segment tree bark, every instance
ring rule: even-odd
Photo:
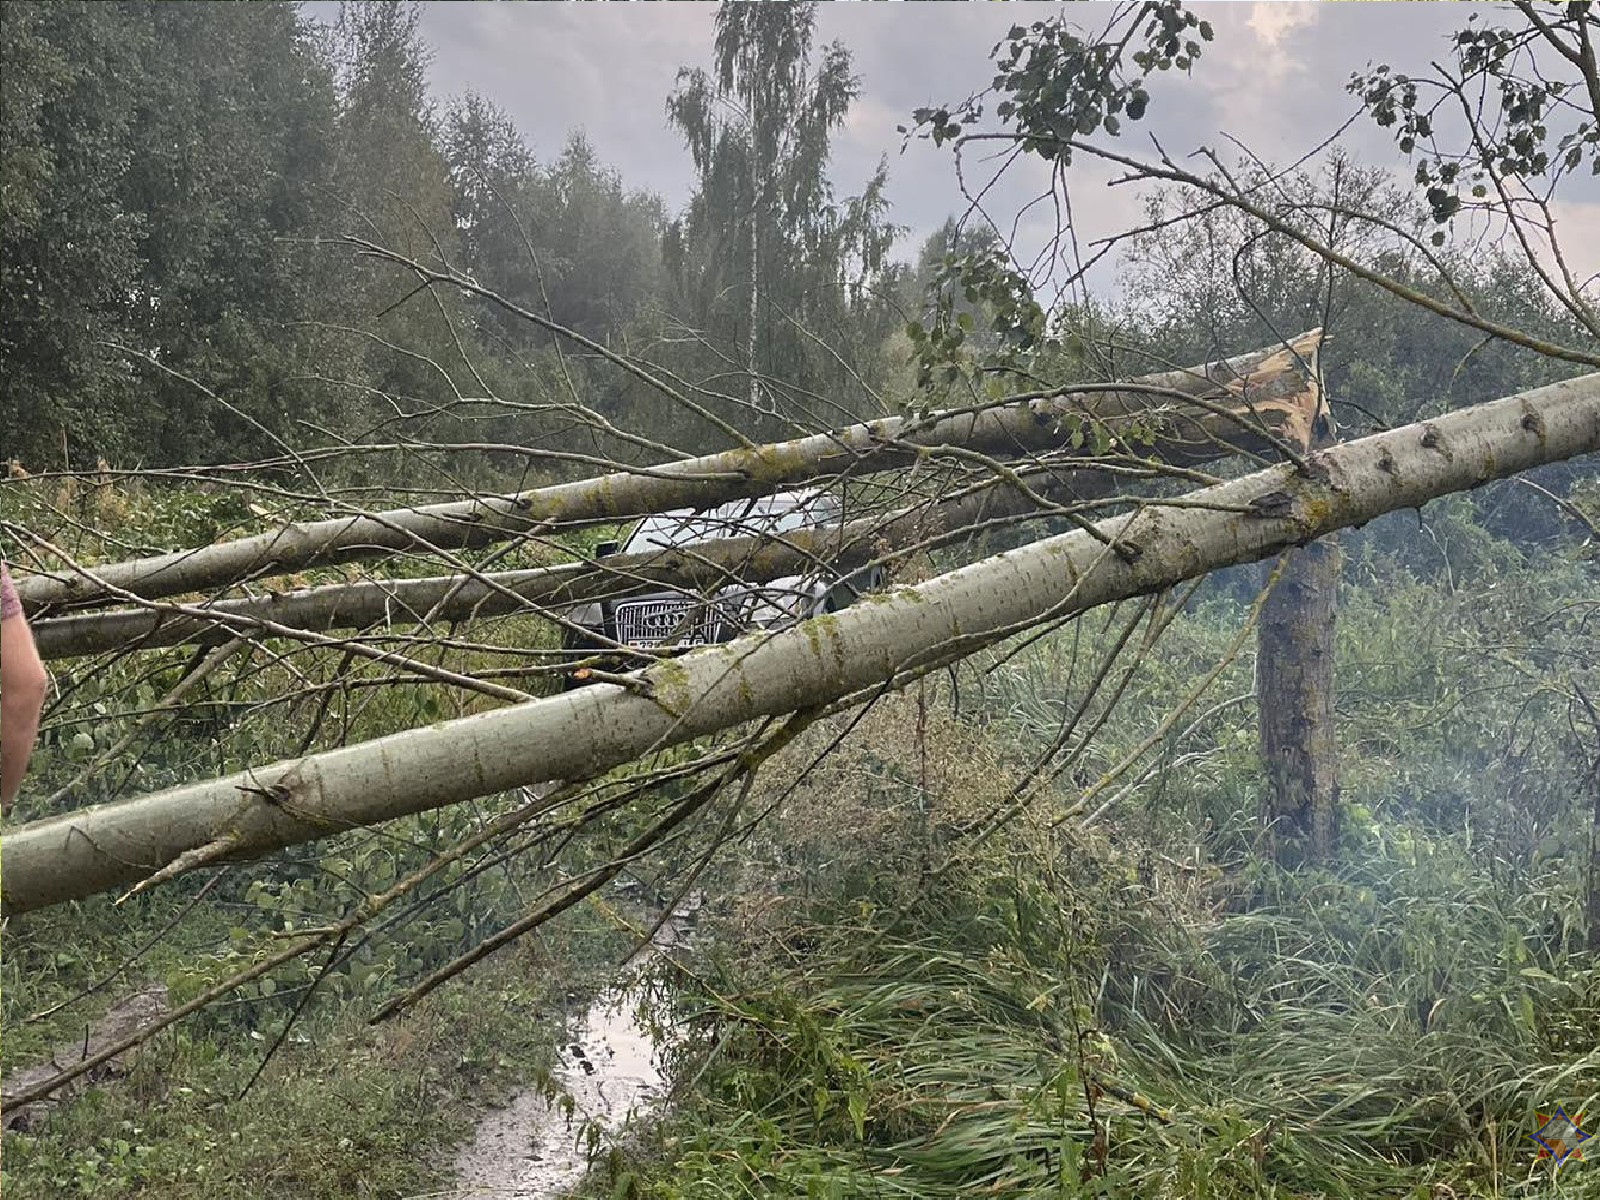
[[[1335,719],[1334,646],[1336,603],[1341,557],[1335,536],[1289,551],[1287,561],[1263,606],[1258,633],[1257,687],[1260,749],[1266,781],[1261,816],[1267,852],[1286,867],[1325,862],[1332,859],[1337,835],[1338,769]]]
[[[1133,449],[1165,461],[1185,464],[1216,457],[1219,444],[1238,450],[1271,452],[1280,444],[1299,445],[1315,412],[1315,388],[1304,380],[1299,364],[1321,338],[1317,330],[1295,339],[1290,349],[1269,349],[1190,369],[1143,376],[1123,384],[1069,389],[970,412],[935,413],[924,419],[889,418],[767,446],[735,450],[514,494],[310,522],[220,544],[92,568],[91,574],[35,575],[16,581],[20,597],[31,615],[75,604],[105,603],[118,597],[103,584],[146,599],[213,591],[247,579],[262,579],[312,566],[384,556],[399,551],[474,547],[529,534],[683,508],[700,508],[775,491],[786,485],[845,470],[856,474],[900,468],[943,446],[957,446],[1002,458],[1067,445],[1084,421],[1099,422],[1109,436],[1127,439]],[[1139,438],[1153,429],[1148,451]]]
[[[1334,857],[1338,833],[1339,768],[1336,720],[1336,611],[1341,559],[1336,538],[1330,538],[1288,552],[1276,583],[1264,603],[1257,634],[1257,670],[1258,735],[1264,778],[1260,817],[1265,852],[1286,868],[1329,862]],[[1313,422],[1305,449],[1325,448],[1333,442],[1331,422]]]
[[[1600,754],[1598,752],[1586,777],[1592,803],[1590,831],[1586,905],[1587,911],[1586,949],[1592,953],[1600,953]]]
[[[599,599],[615,599],[647,591],[679,588],[703,594],[733,583],[760,583],[811,572],[820,564],[842,575],[890,554],[945,544],[989,524],[1015,523],[1112,494],[1125,485],[1126,477],[1070,467],[1020,467],[1014,475],[1023,488],[1002,477],[953,498],[850,521],[836,529],[796,530],[781,537],[726,538],[674,549],[517,571],[334,584],[257,597],[220,600],[205,606],[209,619],[159,606],[94,610],[31,622],[40,656],[55,659],[117,651],[156,649],[192,642],[214,642],[265,631],[262,623],[317,632],[408,625],[426,620],[460,621],[566,607]]]
[[[761,225],[761,200],[764,182],[760,170],[757,124],[753,111],[749,117],[747,130],[752,196],[748,250],[750,257],[749,266],[746,343],[746,362],[749,375],[748,387],[749,405],[753,412],[761,412],[762,383],[757,361],[759,301],[759,237]]]
[[[1600,375],[1589,375],[1343,445],[1309,457],[1304,473],[1287,464],[1100,523],[1096,529],[1045,539],[785,631],[706,648],[644,670],[630,686],[600,685],[262,768],[29,823],[9,832],[0,848],[5,912],[23,912],[227,857],[242,858],[521,785],[593,776],[652,751],[757,718],[828,704],[973,652],[1022,630],[1116,600],[1155,592],[1223,566],[1252,561],[1400,509],[1554,461],[1600,451]]]
[[[1577,698],[1595,735],[1590,754],[1585,756],[1584,782],[1591,804],[1588,855],[1586,875],[1586,949],[1592,953],[1600,953],[1600,712],[1583,688],[1576,687]]]

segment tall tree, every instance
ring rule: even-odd
[[[298,11],[282,6],[127,5],[8,5],[3,24],[5,100],[0,135],[4,271],[0,287],[0,356],[9,383],[0,404],[9,453],[56,465],[63,442],[77,466],[105,458],[162,462],[250,453],[292,418],[315,408],[311,391],[293,380],[315,287],[305,280],[288,245],[313,231],[323,202],[333,117],[331,84]],[[232,402],[222,406],[164,368],[208,382]]]
[[[573,131],[555,162],[541,166],[509,116],[479,96],[470,94],[453,105],[447,118],[445,143],[455,194],[456,220],[464,263],[477,280],[500,296],[602,343],[618,337],[650,306],[664,301],[660,238],[666,219],[659,199],[650,193],[628,189],[617,172],[602,162],[582,131]],[[489,305],[483,318],[508,345],[535,346],[549,342],[545,331]]]
[[[147,37],[119,6],[21,4],[8,6],[0,28],[5,64],[0,124],[0,255],[0,356],[7,382],[0,394],[0,429],[5,430],[5,454],[54,465],[68,430],[80,442],[109,452],[120,447],[126,390],[96,338],[125,333],[147,215],[127,208],[121,182],[133,156],[131,110],[125,99],[142,86],[140,56]],[[70,399],[95,398],[94,409],[75,411]],[[53,203],[55,196],[72,196],[72,203]]]
[[[839,309],[883,303],[875,284],[885,274],[892,232],[885,221],[882,193],[887,171],[882,165],[860,198],[837,206],[827,174],[830,142],[859,91],[848,51],[838,42],[825,47],[813,65],[815,13],[805,4],[722,5],[717,15],[714,73],[685,69],[668,104],[669,119],[684,135],[701,183],[673,239],[676,261],[697,321],[713,336],[738,345],[748,406],[771,414],[777,406],[771,381],[779,376],[803,389],[819,381],[805,333],[828,337]]]
[[[661,252],[665,213],[657,196],[627,188],[617,171],[602,162],[585,136],[579,130],[570,136],[558,158],[541,174],[543,237],[550,265],[550,307],[556,319],[603,343],[619,337],[648,307],[664,299]]]
[[[323,316],[324,266],[307,255],[303,240],[317,231],[331,211],[328,185],[335,111],[332,79],[299,13],[275,5],[178,6],[151,3],[140,15],[151,34],[146,89],[134,103],[136,148],[123,183],[129,208],[148,214],[136,287],[137,348],[200,383],[205,391],[149,362],[140,363],[141,404],[158,423],[156,453],[165,461],[214,461],[221,455],[277,454],[274,437],[297,436],[299,420],[328,420],[336,399],[306,380],[308,364],[324,347],[313,322]]]
[[[370,4],[343,2],[327,44],[339,84],[340,109],[334,184],[341,212],[325,232],[354,236],[433,267],[454,262],[458,255],[452,182],[441,130],[427,88],[428,51],[419,34],[420,7],[414,3]],[[472,372],[448,323],[463,320],[458,302],[449,292],[421,290],[410,273],[369,259],[346,261],[338,297],[345,325],[354,326],[364,353],[363,376],[354,381],[389,398],[373,415],[391,416],[396,405],[405,413],[453,398],[459,381]]]
[[[463,264],[480,282],[506,298],[526,306],[538,298],[527,290],[529,217],[524,206],[537,166],[530,148],[508,114],[474,91],[451,105],[445,123],[443,143],[453,192],[453,214]],[[479,320],[493,336],[506,337],[504,310],[486,306],[479,311]]]

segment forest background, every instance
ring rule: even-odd
[[[972,1194],[1371,1195],[1548,1195],[1553,1177],[1527,1136],[1551,1107],[1600,1108],[1600,745],[1594,462],[1581,460],[1381,520],[1344,539],[1338,644],[1342,822],[1334,859],[1303,870],[1275,862],[1266,842],[1251,655],[1236,640],[1262,577],[1254,567],[1221,572],[1159,610],[1099,615],[878,703],[859,724],[817,732],[822,770],[777,769],[765,823],[656,848],[634,867],[653,898],[692,869],[719,923],[693,973],[664,978],[660,1002],[693,1025],[673,1114],[593,1174],[600,1193],[878,1195]],[[1169,226],[1176,193],[1148,188],[1149,230],[1118,246],[1115,296],[1016,262],[1004,231],[963,210],[909,253],[886,198],[888,160],[855,196],[835,194],[829,147],[860,91],[847,48],[820,44],[809,21],[726,20],[710,71],[686,70],[662,109],[697,178],[681,209],[634,187],[578,134],[542,159],[508,116],[482,95],[433,102],[416,5],[348,4],[320,23],[292,4],[11,4],[0,22],[0,424],[6,557],[27,571],[42,539],[89,564],[223,540],[269,519],[529,487],[685,453],[945,404],[995,363],[1062,381],[1103,379],[1240,352],[1321,326],[1323,384],[1339,429],[1355,437],[1572,376],[1572,364],[1489,339],[1329,266],[1224,208]],[[126,1079],[76,1095],[32,1129],[6,1133],[5,1182],[20,1195],[418,1195],[477,1104],[548,1072],[566,1012],[601,984],[651,917],[634,893],[584,907],[396,1021],[368,1029],[366,1016],[521,913],[530,889],[606,858],[638,833],[640,816],[620,807],[584,823],[585,838],[466,866],[349,955],[269,976],[148,1046]],[[478,829],[484,814],[450,810],[182,881],[119,906],[93,899],[8,924],[0,998],[8,1073],[76,1033],[140,979],[184,1001]],[[62,665],[23,815],[33,817],[425,724],[482,702],[412,678],[335,692],[348,660],[235,653],[170,702],[196,665],[182,649]],[[1481,234],[1418,251],[1371,250],[1387,276],[1435,294],[1440,263],[1485,318],[1593,347],[1520,253]],[[1409,185],[1338,151],[1283,178],[1288,204],[1325,188],[1422,231],[1436,216]],[[1002,811],[1052,743],[1051,788],[970,850],[954,835]],[[483,635],[509,655],[555,652],[556,631],[531,619]],[[583,554],[607,529],[497,558],[508,567]],[[548,663],[516,661],[501,677],[540,693],[557,687]],[[1175,1133],[1118,1097],[1120,1087],[1189,1115]],[[1135,646],[1113,695],[1089,664]],[[446,639],[428,662],[484,665]],[[421,287],[415,263],[474,286]],[[695,406],[664,404],[659,380],[693,390]],[[1063,818],[1090,788],[1098,799],[1088,824]],[[1573,1163],[1562,1187],[1599,1187]]]

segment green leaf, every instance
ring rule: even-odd
[[[814,1118],[820,1121],[832,1107],[833,1101],[832,1095],[828,1088],[818,1087],[814,1090],[813,1101]]]
[[[847,1106],[857,1140],[864,1140],[865,1130],[865,1118],[867,1110],[867,1101],[865,1095],[859,1092],[852,1092],[848,1097]]]

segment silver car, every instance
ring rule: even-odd
[[[588,673],[581,666],[620,660],[634,666],[647,656],[629,657],[625,648],[668,653],[729,640],[749,631],[780,629],[813,615],[835,611],[882,584],[883,572],[877,567],[847,575],[820,565],[809,573],[760,583],[732,584],[709,595],[667,590],[590,603],[571,610],[566,619],[579,629],[564,629],[563,647],[585,661],[569,677],[569,683],[582,683]],[[838,528],[844,517],[837,498],[814,488],[737,501],[707,510],[675,510],[644,518],[623,543],[601,543],[596,558],[618,554],[633,555],[732,538],[762,536],[775,539],[800,530]]]

